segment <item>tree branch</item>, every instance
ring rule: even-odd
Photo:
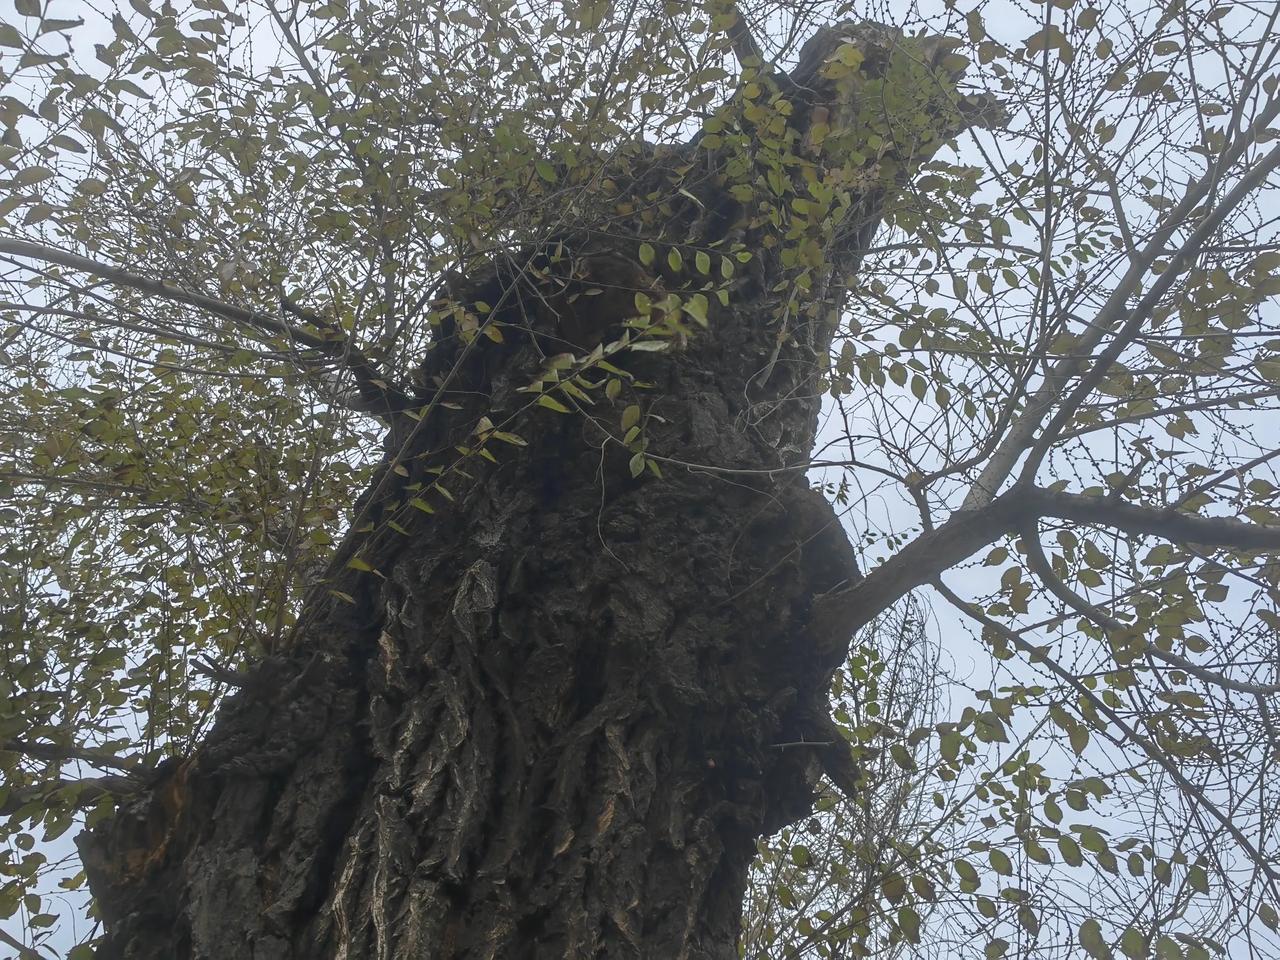
[[[1028,565],[1046,587],[1067,606],[1109,633],[1136,632],[1135,626],[1124,623],[1098,605],[1090,602],[1073,590],[1055,574],[1042,546],[1035,519],[1024,521],[1021,533],[1023,545],[1027,553]],[[1143,655],[1169,663],[1209,684],[1260,698],[1280,693],[1280,686],[1257,684],[1240,681],[1194,663],[1175,653],[1164,651],[1148,641],[1137,651]]]
[[[939,579],[935,578],[932,585],[956,608],[986,628],[992,630],[1021,652],[1029,656],[1034,663],[1040,663],[1067,684],[1116,726],[1126,738],[1166,771],[1175,781],[1186,795],[1211,813],[1219,823],[1236,841],[1273,885],[1280,877],[1264,856],[1228,817],[1205,795],[1204,791],[1188,780],[1171,760],[1151,742],[1132,728],[1100,697],[1086,687],[1083,682],[1047,655],[1044,649],[1036,647],[1016,632],[987,616],[972,605],[964,602]]]
[[[1021,472],[1022,478],[1032,480],[1046,454],[1075,415],[1079,407],[1105,376],[1179,278],[1193,263],[1210,235],[1222,225],[1228,215],[1265,182],[1270,173],[1280,166],[1280,146],[1277,146],[1243,176],[1220,202],[1200,219],[1187,239],[1120,326],[1111,342],[1096,358],[1067,397],[1060,398],[1049,422],[1032,445]],[[1268,114],[1280,113],[1280,98],[1276,98]]]
[[[106,794],[119,796],[138,792],[147,785],[146,780],[110,775],[101,777],[76,780],[58,779],[36,783],[29,786],[12,788],[0,807],[0,816],[11,816],[28,804],[42,800],[54,791],[79,788],[74,800],[74,807],[79,808],[90,806]]]
[[[318,351],[346,367],[353,374],[361,402],[355,409],[387,417],[412,405],[406,394],[387,380],[368,357],[354,345],[340,328],[314,313],[294,306],[293,311],[306,323],[321,331],[316,334],[264,312],[242,308],[168,282],[149,278],[57,248],[25,240],[0,239],[0,253],[46,262],[88,274],[149,295],[200,309],[231,321]]]
[[[1268,684],[1256,684],[1235,680],[1220,673],[1194,663],[1175,653],[1164,651],[1148,643],[1143,652],[1149,657],[1161,660],[1191,675],[1195,676],[1206,683],[1253,696],[1262,703],[1262,698],[1280,693],[1280,685]]]
[[[730,10],[734,18],[734,23],[730,28],[729,35],[733,51],[740,64],[744,66],[763,66],[763,56],[761,48],[742,15],[736,2],[730,4]]]
[[[859,581],[813,598],[808,631],[820,652],[832,643],[840,643],[906,594],[973,555],[978,550],[1040,518],[1047,517],[1112,527],[1133,535],[1150,535],[1177,542],[1250,552],[1280,552],[1280,526],[1264,526],[1230,518],[1211,518],[1111,501],[1100,497],[1051,491],[1019,483],[980,509],[960,510],[934,530],[924,533]]]
[[[1033,445],[1037,429],[1053,411],[1062,409],[1063,393],[1071,379],[1078,375],[1107,334],[1121,326],[1124,320],[1142,316],[1140,309],[1126,309],[1157,259],[1169,255],[1169,241],[1217,186],[1222,172],[1241,157],[1250,145],[1263,141],[1268,125],[1280,115],[1280,98],[1273,98],[1248,128],[1198,181],[1189,186],[1180,202],[1166,214],[1139,255],[1132,258],[1128,269],[1075,345],[1075,355],[1054,364],[1000,442],[970,490],[963,506],[974,510],[991,501],[1025,452]],[[1181,245],[1176,256],[1198,253],[1207,240],[1211,230],[1201,229],[1231,208],[1225,200],[1201,220],[1191,239]],[[1258,184],[1254,181],[1270,172],[1267,161],[1245,174],[1253,190]],[[1173,263],[1156,281],[1170,284],[1180,272]],[[1043,433],[1042,437],[1060,432],[1065,423]],[[1100,357],[1089,372],[1095,373],[1104,366]],[[1275,160],[1275,150],[1267,160]]]
[[[19,738],[13,738],[0,743],[0,750],[16,753],[35,759],[44,761],[63,762],[73,760],[80,761],[103,769],[114,769],[130,774],[137,773],[140,767],[136,762],[99,749],[69,745],[25,741]]]
[[[1081,523],[1113,527],[1131,535],[1150,535],[1175,542],[1259,553],[1280,552],[1280,526],[1266,526],[1226,517],[1204,517],[1180,512],[1171,508],[1153,508],[1112,501],[1099,497],[1052,491],[1029,486],[1015,489],[1023,499],[1028,516],[1056,518]]]
[[[17,951],[18,955],[23,960],[47,960],[46,956],[32,948],[25,945],[0,928],[0,940],[10,947]]]
[[[856,583],[814,598],[809,628],[819,642],[828,637],[849,636],[902,597],[1011,531],[1025,511],[1025,491],[1016,487],[980,509],[959,511],[937,528],[920,536]]]
[[[1174,506],[1179,506],[1202,494],[1233,477],[1239,478],[1239,482],[1243,485],[1243,476],[1255,468],[1264,464],[1280,455],[1280,447],[1260,455],[1236,467],[1228,468],[1190,489],[1179,498]]]

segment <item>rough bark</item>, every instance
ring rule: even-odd
[[[657,293],[680,282],[638,264],[634,242],[584,230],[516,257],[520,271],[501,264],[459,285],[455,295],[496,305],[504,342],[466,350],[443,340],[424,364],[424,397],[442,399],[421,422],[397,414],[387,464],[360,507],[376,532],[352,535],[339,558],[364,557],[379,573],[352,573],[312,595],[292,646],[257,666],[194,755],[158,771],[151,791],[81,838],[81,851],[106,929],[100,958],[362,958],[678,958],[735,959],[742,898],[757,839],[809,812],[822,767],[848,773],[848,750],[827,720],[827,686],[848,645],[838,626],[811,630],[812,600],[858,578],[852,551],[831,508],[798,471],[776,470],[811,450],[819,411],[821,362],[832,334],[821,310],[781,339],[775,285],[783,269],[761,242],[770,226],[702,196],[670,204],[649,233],[666,241],[699,232],[702,245],[738,236],[757,252],[755,270],[743,271],[726,308],[713,301],[707,329],[664,354],[627,353],[626,368],[653,385],[565,416],[534,406],[511,426],[529,445],[505,448],[497,464],[472,456],[441,479],[456,499],[430,517],[405,504],[474,438],[478,416],[497,422],[523,408],[546,355],[617,339],[636,287]],[[883,189],[865,200],[812,293],[815,303],[834,296],[883,200]],[[666,458],[664,476],[632,476],[616,428],[619,410],[632,402],[644,407],[649,450]],[[817,68],[844,35],[838,27],[820,33],[792,77],[801,129],[820,86]],[[890,33],[861,34],[869,53]],[[731,474],[678,466],[710,463]],[[408,534],[386,529],[393,516]]]

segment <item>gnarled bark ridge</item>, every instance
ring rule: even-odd
[[[460,285],[454,295],[494,306],[490,322],[503,324],[503,343],[468,348],[442,339],[424,364],[426,394],[443,398],[421,421],[396,413],[388,464],[361,506],[375,532],[352,534],[339,559],[361,556],[378,574],[350,571],[311,598],[291,649],[262,663],[222,709],[213,733],[194,755],[159,771],[153,789],[80,839],[86,866],[106,927],[101,958],[476,960],[480,958],[735,958],[741,903],[757,839],[809,812],[822,768],[847,769],[848,749],[832,741],[826,690],[849,637],[810,629],[812,599],[858,578],[852,551],[831,509],[797,471],[777,470],[812,449],[832,302],[893,188],[964,121],[960,110],[941,118],[929,139],[880,153],[875,186],[853,191],[809,280],[805,312],[787,321],[777,285],[788,276],[776,225],[749,202],[728,202],[723,156],[710,149],[696,198],[675,191],[632,225],[639,238],[711,248],[739,241],[756,255],[723,307],[712,297],[706,329],[664,353],[624,352],[616,362],[652,385],[565,416],[528,404],[546,355],[617,340],[638,287],[657,296],[682,278],[639,265],[635,241],[614,230],[570,232]],[[822,31],[771,95],[789,99],[796,151],[816,115],[834,129],[846,89],[827,77],[823,65],[845,42],[859,45],[873,81],[900,37],[886,28],[843,25]],[[663,457],[664,475],[632,475],[616,426],[620,409],[641,405],[649,452]],[[529,442],[445,473],[484,415]],[[437,479],[455,500],[429,517],[406,503]],[[946,44],[928,40],[911,54],[941,60]],[[819,149],[802,170],[826,174]],[[677,464],[716,465],[718,474]]]

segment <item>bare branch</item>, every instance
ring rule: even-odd
[[[0,940],[12,948],[17,951],[19,957],[23,960],[47,960],[45,955],[25,945],[0,928]]]
[[[1014,529],[1025,509],[1025,490],[1014,488],[981,509],[960,511],[934,530],[923,534],[856,583],[814,598],[810,628],[819,643],[824,637],[847,637],[912,590],[931,581],[942,572],[961,562],[983,547],[994,542]]]
[[[1052,491],[1029,486],[1020,488],[1027,516],[1050,517],[1081,523],[1109,526],[1134,536],[1149,535],[1176,542],[1258,553],[1280,552],[1280,526],[1266,526],[1227,517],[1204,517],[1181,512],[1171,508],[1153,508],[1112,501],[1099,497]]]
[[[1181,670],[1198,678],[1206,683],[1253,696],[1263,702],[1261,698],[1275,695],[1280,692],[1280,685],[1268,684],[1255,684],[1235,680],[1225,675],[1196,664],[1177,654],[1161,650],[1156,646],[1149,644],[1142,651],[1149,657],[1161,660]]]
[[[73,804],[77,808],[84,808],[92,805],[106,795],[120,796],[138,792],[147,785],[146,780],[110,775],[101,777],[76,780],[66,779],[47,780],[24,787],[11,788],[4,802],[0,804],[0,816],[11,816],[28,804],[42,801],[50,794],[58,790],[77,789]]]
[[[314,333],[264,312],[242,308],[168,282],[140,276],[131,272],[53,247],[25,240],[0,239],[0,253],[46,262],[81,272],[157,297],[197,308],[262,332],[320,352],[333,360],[341,362],[353,375],[362,401],[357,409],[377,415],[390,415],[411,405],[403,391],[390,384],[369,358],[350,341],[344,332],[328,321],[311,312],[293,308],[303,321],[321,332]]]
[[[1175,506],[1180,506],[1197,496],[1206,492],[1233,477],[1241,478],[1251,470],[1266,463],[1280,455],[1280,447],[1260,455],[1236,467],[1229,468],[1195,486],[1179,497]]]
[[[35,759],[54,762],[79,761],[104,769],[115,769],[127,773],[135,773],[140,769],[137,762],[96,748],[25,741],[19,738],[12,738],[0,744],[0,750],[16,753]]]
[[[1051,491],[1019,483],[981,509],[956,511],[944,524],[920,536],[859,581],[814,598],[809,629],[819,649],[827,642],[841,642],[903,596],[992,543],[1043,516],[1116,528],[1132,535],[1156,536],[1178,542],[1250,552],[1280,552],[1280,528],[1245,522],[1237,519],[1195,516],[1167,508],[1157,509],[1112,501],[1099,497]]]

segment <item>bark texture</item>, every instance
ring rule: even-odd
[[[360,505],[375,534],[353,534],[339,559],[364,556],[379,574],[348,573],[336,586],[354,602],[317,590],[291,649],[262,663],[222,709],[213,733],[193,756],[158,770],[153,787],[79,841],[106,931],[99,957],[282,960],[735,958],[741,903],[757,839],[809,812],[823,767],[848,775],[847,746],[779,749],[781,743],[837,741],[827,716],[827,686],[848,645],[838,628],[810,629],[813,598],[858,579],[852,551],[831,508],[798,471],[769,472],[803,458],[813,444],[830,329],[818,308],[780,337],[776,285],[784,269],[763,245],[769,223],[706,192],[724,187],[713,162],[697,200],[677,195],[639,231],[667,244],[699,233],[701,245],[739,237],[758,255],[723,308],[713,298],[708,328],[665,354],[627,353],[626,368],[651,386],[565,416],[527,404],[546,356],[617,339],[637,288],[658,295],[681,278],[640,267],[632,240],[589,230],[566,234],[461,283],[454,296],[496,305],[504,342],[468,348],[444,338],[424,363],[423,396],[442,399],[422,421],[397,416],[385,468]],[[790,79],[801,133],[820,92],[825,57],[851,34],[871,55],[896,34],[844,25],[819,33]],[[810,291],[814,304],[833,299],[886,194],[866,195]],[[641,405],[650,452],[664,456],[664,475],[632,477],[616,425],[620,409]],[[482,415],[527,439],[492,463],[474,456],[452,469]],[[406,505],[419,488],[439,478],[456,500],[430,517]],[[410,533],[387,531],[392,517]]]

